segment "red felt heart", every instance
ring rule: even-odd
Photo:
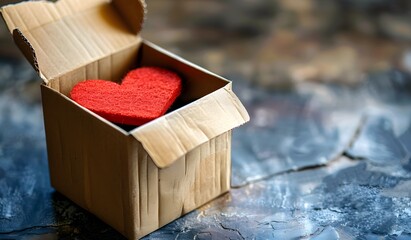
[[[70,97],[75,101],[84,107],[94,112],[110,121],[117,123],[131,125],[141,125],[150,121],[163,115],[172,104],[181,92],[182,85],[180,77],[176,73],[157,67],[143,67],[131,71],[126,75],[121,84],[104,80],[87,80],[79,83],[74,86],[70,93]]]

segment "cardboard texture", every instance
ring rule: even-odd
[[[56,3],[41,1],[27,2],[2,8],[1,13],[17,45],[44,81],[41,87],[51,182],[54,188],[116,229],[130,239],[140,238],[229,190],[230,186],[231,148],[231,130],[249,120],[248,113],[232,91],[230,82],[182,59],[144,40],[138,35],[144,18],[145,4],[139,0],[87,0],[61,0]],[[89,111],[67,97],[73,86],[80,81],[88,79],[104,79],[118,82],[127,71],[138,66],[158,66],[176,71],[183,79],[184,85],[180,100],[184,106],[129,132]]]

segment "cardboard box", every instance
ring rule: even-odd
[[[230,82],[212,73],[198,67],[142,39],[139,35],[145,12],[144,2],[139,0],[62,0],[58,2],[34,1],[3,7],[1,13],[17,45],[37,71],[44,82],[41,87],[51,182],[54,188],[116,229],[130,239],[140,238],[229,190],[230,186],[231,148],[231,130],[249,120],[248,113],[232,91]],[[184,88],[180,100],[183,106],[161,117],[135,129],[127,131],[75,103],[67,96],[73,86],[80,81],[87,79],[104,79],[118,82],[127,71],[138,66],[160,66],[176,71],[183,79]]]

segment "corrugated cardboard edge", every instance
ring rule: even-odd
[[[41,72],[38,65],[36,54],[34,49],[30,43],[19,29],[14,29],[13,34],[13,38],[16,44],[29,62],[33,67],[34,69],[39,75],[43,80],[46,84],[48,82],[47,81],[45,77]]]
[[[131,133],[143,146],[158,167],[163,168],[168,166],[187,153],[199,145],[223,133],[248,122],[250,118],[245,108],[235,94],[231,91],[231,82],[225,87],[207,95],[202,98],[175,111],[138,128]]]

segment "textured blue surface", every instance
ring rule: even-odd
[[[394,99],[398,96],[409,98],[404,92],[407,87],[396,89],[398,95],[377,86],[361,85],[356,90],[342,86],[329,86],[322,84],[311,84],[304,87],[304,91],[296,89],[273,92],[250,86],[242,81],[236,83],[236,90],[247,106],[253,119],[249,124],[235,131],[233,143],[233,188],[230,192],[149,235],[148,239],[176,238],[181,239],[265,239],[270,238],[285,239],[302,238],[325,239],[349,239],[356,238],[373,239],[379,236],[400,236],[411,239],[411,164],[409,151],[411,146],[411,114],[406,113],[411,107],[411,102]],[[0,138],[0,239],[21,239],[54,238],[58,236],[62,239],[123,239],[118,233],[53,190],[49,184],[45,141],[37,80],[28,65],[18,62],[0,62],[0,70],[11,69],[15,82],[11,84],[3,78],[0,83],[0,123],[1,127]],[[373,101],[368,105],[354,106],[358,98],[374,98],[379,90],[377,105]]]

